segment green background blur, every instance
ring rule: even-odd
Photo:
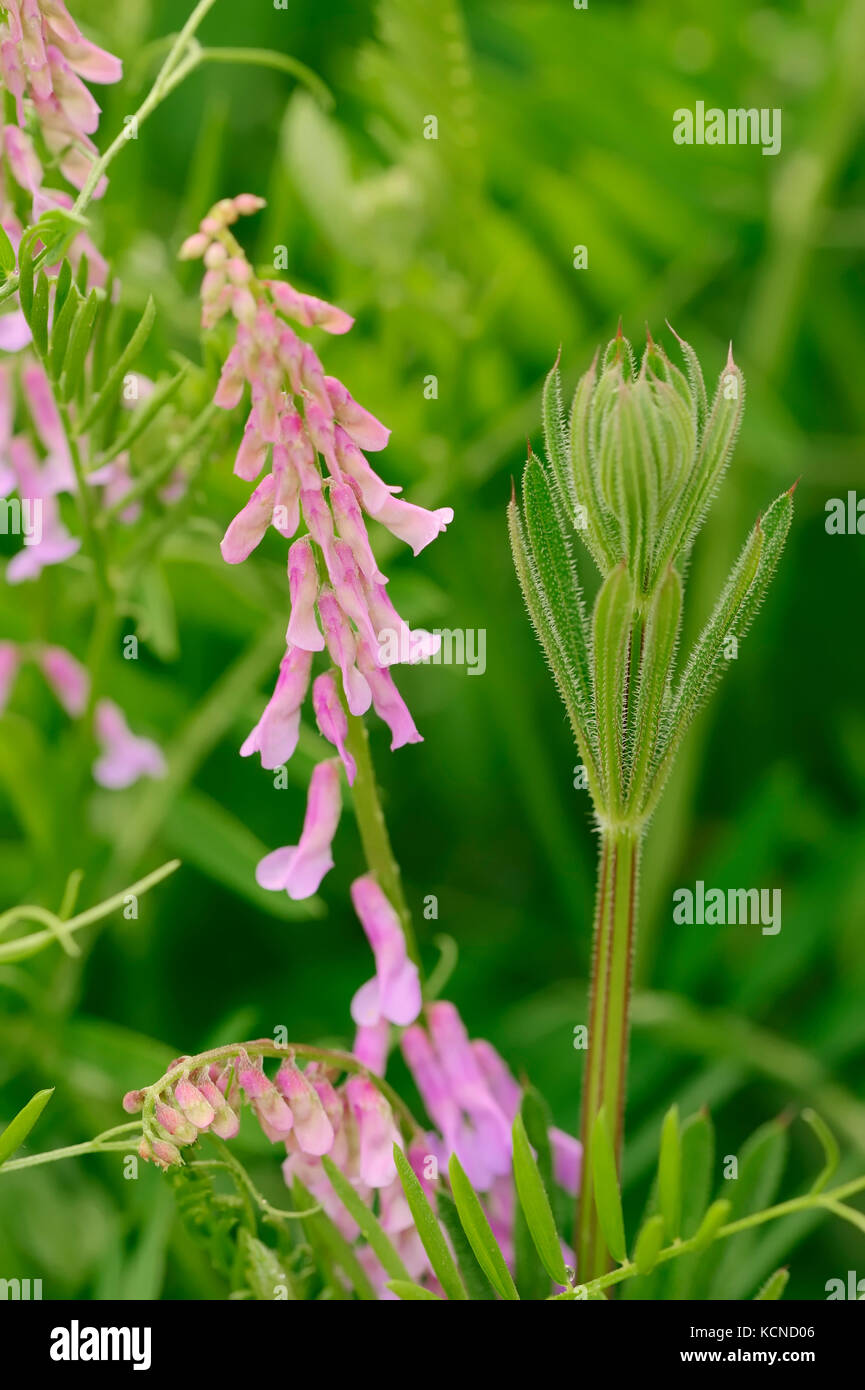
[[[336,96],[328,112],[287,76],[259,67],[207,66],[170,98],[117,160],[95,226],[133,308],[152,290],[161,316],[154,345],[197,357],[197,270],[175,264],[176,247],[215,198],[245,190],[266,195],[269,209],[243,229],[249,253],[264,265],[284,245],[292,281],[351,309],[355,331],[324,344],[326,368],[394,429],[381,470],[414,501],[455,507],[454,525],[415,561],[405,547],[382,546],[394,598],[415,626],[486,629],[487,672],[432,666],[399,673],[399,683],[426,741],[392,755],[377,720],[370,730],[391,832],[429,966],[450,937],[460,956],[448,989],[474,1035],[487,1037],[545,1093],[561,1126],[576,1128],[581,1065],[571,1034],[584,1017],[596,844],[565,717],[524,614],[509,556],[504,509],[529,436],[538,447],[540,387],[559,347],[569,387],[622,319],[635,342],[647,323],[675,358],[665,318],[696,347],[713,384],[732,340],[749,388],[744,427],[728,481],[696,548],[685,604],[692,639],[758,511],[801,474],[791,543],[763,613],[686,747],[646,846],[628,1111],[627,1202],[639,1213],[665,1107],[711,1108],[721,1161],[760,1123],[788,1111],[791,1164],[782,1192],[796,1193],[821,1161],[811,1132],[792,1116],[804,1103],[818,1107],[842,1139],[848,1176],[865,1166],[865,947],[865,765],[860,602],[865,538],[825,534],[824,503],[865,484],[861,435],[865,416],[863,87],[865,3],[599,3],[575,12],[569,0],[290,3],[221,0],[201,31],[203,43],[274,48],[310,64]],[[56,906],[69,871],[86,869],[81,903],[88,906],[176,853],[184,868],[142,902],[140,917],[83,933],[80,962],[52,951],[0,975],[0,1122],[43,1085],[58,1089],[25,1152],[76,1142],[121,1119],[120,1094],[154,1079],[173,1055],[285,1027],[294,1039],[347,1041],[349,998],[371,968],[347,895],[362,863],[349,811],[314,915],[255,889],[251,870],[260,853],[296,838],[315,741],[310,731],[282,789],[237,749],[273,683],[285,610],[268,599],[283,551],[273,535],[241,570],[221,565],[216,542],[245,495],[225,451],[198,480],[185,522],[157,542],[141,607],[141,659],[113,662],[107,683],[136,730],[153,734],[171,753],[168,782],[79,796],[80,742],[32,675],[0,725],[0,908],[25,900]],[[113,1155],[0,1178],[0,1276],[43,1277],[45,1297],[220,1297],[221,1285],[179,1223],[157,1172],[126,1182]],[[792,1262],[791,1296],[823,1298],[825,1281],[865,1265],[861,1235],[833,1221],[778,1224],[739,1260],[742,1297],[778,1265]],[[102,145],[140,101],[149,72],[147,43],[177,27],[184,4],[73,5],[87,30],[125,58],[127,79],[103,99]],[[86,593],[53,571],[44,588],[0,592],[2,635],[47,637],[83,655],[91,622]],[[784,928],[773,938],[754,928],[673,927],[671,892],[700,878],[713,887],[781,887]],[[672,111],[695,104],[783,108],[783,149],[674,146]],[[277,1163],[262,1147],[245,1153],[261,1186],[278,1193]],[[425,896],[437,895],[438,921],[422,919]],[[428,114],[438,116],[439,140],[421,138]],[[588,247],[588,269],[573,269],[575,245]],[[438,378],[438,399],[424,399],[427,375]]]

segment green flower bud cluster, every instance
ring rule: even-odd
[[[653,811],[683,735],[725,666],[727,639],[744,637],[775,570],[792,518],[792,488],[776,499],[751,532],[691,656],[677,670],[676,657],[682,614],[684,564],[730,461],[742,417],[745,395],[744,379],[730,352],[710,403],[695,350],[679,339],[685,370],[677,368],[650,336],[639,366],[621,328],[599,361],[597,357],[578,383],[569,417],[564,414],[558,361],[547,379],[542,404],[547,461],[530,452],[523,479],[521,504],[512,498],[509,520],[515,563],[529,612],[569,714],[600,824],[629,827],[639,834]],[[601,584],[590,616],[579,584],[575,538],[579,537],[600,572]]]

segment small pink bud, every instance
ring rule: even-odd
[[[190,260],[202,257],[208,249],[210,238],[205,232],[199,231],[185,239],[178,252],[178,258],[182,260]]]
[[[134,1114],[139,1112],[143,1105],[146,1092],[143,1090],[135,1090],[127,1092],[124,1096],[122,1103],[124,1111],[130,1114]]]
[[[252,194],[245,193],[236,196],[233,201],[237,213],[244,216],[251,215],[266,206],[266,201],[262,198]]]
[[[182,1078],[176,1085],[174,1089],[174,1095],[177,1102],[187,1119],[198,1129],[205,1129],[212,1123],[214,1116],[213,1108],[194,1084],[186,1078]]]

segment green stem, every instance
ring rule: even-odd
[[[0,931],[20,920],[45,920],[49,915],[54,919],[50,928],[4,944],[0,945],[0,964],[5,960],[19,961],[33,955],[59,937],[69,939],[74,932],[108,916],[117,909],[124,906],[130,896],[140,896],[176,870],[181,862],[175,859],[166,863],[145,877],[99,904],[65,921],[41,908],[34,909],[26,905],[13,908],[0,916]]]
[[[356,819],[366,860],[370,871],[398,915],[406,941],[408,954],[420,969],[421,963],[410,912],[404,894],[399,867],[394,856],[381,804],[369,747],[366,725],[364,718],[348,715],[349,733],[346,746],[356,763],[357,771],[352,791]]]
[[[579,1278],[583,1283],[604,1274],[607,1267],[607,1254],[599,1226],[594,1200],[591,1155],[591,1136],[599,1110],[604,1109],[618,1163],[621,1159],[629,1027],[629,1010],[641,838],[631,827],[606,826],[602,833],[595,918],[592,978],[589,1006],[589,1041],[583,1091],[581,1130],[583,1161],[576,1239]]]
[[[865,1191],[865,1176],[841,1185],[832,1191],[819,1193],[812,1191],[724,1225],[717,1232],[714,1239],[721,1240],[778,1219],[818,1208],[837,1214],[837,1209],[842,1199]],[[588,1293],[601,1292],[637,1275],[637,1265],[629,1259],[617,1268],[592,1279],[583,1279],[575,1289],[554,1297],[567,1300],[579,1297],[581,1291]],[[680,1240],[662,1250],[657,1259],[657,1265],[703,1249],[698,1234],[686,1240]]]

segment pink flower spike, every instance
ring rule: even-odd
[[[329,760],[316,765],[311,778],[303,827],[298,845],[281,848],[265,856],[256,867],[256,879],[260,886],[271,891],[284,890],[293,901],[311,897],[317,891],[324,876],[333,867],[332,844],[341,813],[341,798],[337,760]]]
[[[248,502],[229,524],[220,546],[223,559],[230,564],[242,563],[261,541],[272,519],[276,484],[272,473],[267,475],[261,484],[253,492]]]
[[[353,786],[357,770],[355,760],[346,747],[349,730],[347,715],[338,694],[335,678],[331,672],[326,672],[317,677],[313,683],[313,708],[320,732],[338,751],[344,767],[349,786]]]
[[[325,641],[316,621],[315,606],[320,586],[312,543],[308,536],[293,542],[288,553],[288,572],[291,608],[291,615],[286,635],[287,641],[310,652],[324,651]]]
[[[274,691],[259,720],[240,748],[241,756],[246,757],[259,752],[263,769],[273,770],[281,766],[291,758],[297,745],[300,725],[300,711],[308,687],[312,658],[311,653],[301,648],[290,646],[282,658]]]
[[[368,681],[356,667],[357,645],[354,634],[335,595],[329,589],[323,589],[319,595],[318,608],[324,629],[326,643],[329,654],[341,673],[349,712],[355,716],[365,714],[372,702],[372,694]]]
[[[294,1134],[300,1148],[306,1154],[317,1156],[329,1153],[334,1141],[334,1129],[316,1090],[300,1069],[292,1062],[283,1062],[276,1077],[276,1085],[288,1104],[294,1117]]]
[[[129,729],[122,711],[115,703],[106,698],[97,703],[95,711],[95,733],[103,751],[93,767],[93,775],[98,784],[109,789],[120,789],[132,785],[142,777],[161,778],[166,774],[165,758],[157,744],[150,739],[133,735]]]
[[[422,1005],[418,968],[408,957],[405,938],[398,916],[380,887],[371,876],[363,876],[354,882],[351,889],[352,900],[375,957],[376,975],[354,995],[351,1006],[352,1019],[359,1025],[375,1025],[383,1018],[399,1026],[407,1026],[417,1018]]]
[[[415,556],[441,533],[453,519],[454,513],[452,508],[446,507],[431,511],[399,498],[391,497],[384,501],[375,514],[375,519],[399,539],[409,544]]]
[[[385,448],[390,436],[390,431],[368,411],[357,403],[346,388],[337,378],[325,376],[324,381],[337,421],[360,449],[372,451],[379,451]]]
[[[373,706],[377,714],[390,729],[392,736],[390,747],[392,751],[408,744],[422,742],[423,738],[417,729],[411,715],[388,670],[379,668],[366,647],[361,643],[358,654],[359,667],[370,688]]]
[[[37,660],[47,681],[59,702],[70,717],[78,718],[85,712],[90,692],[90,677],[85,667],[63,648],[55,646],[44,646],[38,650]]]
[[[20,658],[17,647],[13,643],[2,641],[0,645],[0,715],[5,711],[20,664]]]

